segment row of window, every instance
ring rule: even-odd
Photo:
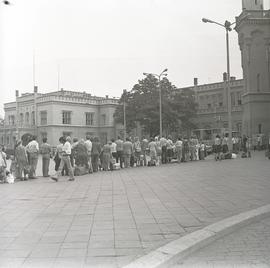
[[[25,115],[25,117],[23,113],[20,113],[19,116],[19,124],[21,125],[25,124],[27,125],[32,124],[30,125],[35,125],[35,113],[34,110],[31,114],[31,118],[29,113],[28,111]],[[9,115],[8,118],[8,125],[15,125],[16,123],[15,115]]]
[[[199,104],[201,107],[205,106],[205,101],[208,109],[209,109],[213,107],[222,107],[224,106],[223,99],[223,95],[221,94],[215,94],[215,95],[208,96],[210,95],[202,96],[200,96],[199,103]],[[237,92],[235,93],[231,93],[231,105],[234,106],[238,106],[242,105],[241,92]]]
[[[23,113],[20,113],[19,118],[19,124],[22,125],[24,124],[29,125],[31,120],[31,125],[35,125],[35,114],[34,110],[31,114],[31,119],[28,112],[24,115]],[[70,111],[62,111],[62,124],[72,124],[72,112]],[[90,126],[94,125],[94,118],[95,114],[91,112],[86,112],[85,115],[85,124],[86,126]],[[47,125],[47,111],[41,111],[40,114],[40,125]],[[10,115],[9,117],[8,115],[8,124],[10,125],[14,125],[16,124],[14,115]],[[100,124],[102,125],[106,125],[106,114],[102,114],[100,120]]]
[[[62,124],[72,124],[72,112],[70,111],[63,111],[62,114]],[[85,115],[85,125],[90,126],[94,125],[94,118],[95,114],[91,112],[86,112]],[[106,114],[102,114],[100,120],[100,125],[106,125]]]

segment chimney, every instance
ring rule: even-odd
[[[19,90],[16,90],[15,92],[16,98],[19,97]]]
[[[194,86],[197,86],[198,84],[198,78],[194,78]]]
[[[38,93],[38,86],[34,86],[34,93]]]
[[[108,97],[110,96],[106,95],[106,99],[108,99]]]
[[[230,79],[231,81],[235,81],[236,79],[236,77],[235,76],[231,76]]]
[[[226,82],[227,80],[227,73],[225,71],[223,74],[223,81]]]

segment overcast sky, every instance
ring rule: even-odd
[[[53,91],[58,89],[58,69],[60,76],[60,87],[68,90],[83,91],[99,96],[109,95],[119,97],[123,89],[130,90],[137,81],[143,77],[142,72],[160,73],[164,68],[168,68],[168,78],[178,87],[193,85],[193,77],[198,77],[200,84],[220,81],[226,68],[225,39],[225,31],[217,25],[201,23],[201,18],[206,17],[223,23],[226,19],[232,21],[241,13],[241,0],[118,0],[11,0],[12,5],[6,6],[1,3],[0,8],[0,114],[3,114],[3,103],[13,101],[16,88],[22,93],[33,91],[33,55],[35,55],[35,80],[41,93]],[[242,77],[240,58],[240,53],[237,40],[237,35],[234,30],[231,34],[231,74],[238,78]],[[270,0],[266,0],[266,8],[269,8]]]

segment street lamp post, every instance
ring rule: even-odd
[[[226,45],[227,65],[227,81],[226,79],[227,85],[227,100],[228,120],[228,124],[229,138],[229,142],[228,146],[230,151],[232,150],[232,116],[231,98],[231,94],[230,75],[230,63],[229,44],[229,31],[233,30],[232,29],[231,26],[235,23],[230,23],[229,21],[225,21],[225,23],[223,24],[204,18],[201,20],[205,23],[213,23],[223,27],[226,31]]]
[[[232,23],[226,20],[224,24],[219,23],[209,19],[203,18],[202,17],[202,21],[205,23],[213,23],[225,28],[226,32],[226,45],[227,65],[227,78],[226,82],[227,86],[227,96],[228,116],[228,124],[229,138],[229,142],[228,146],[230,151],[232,151],[232,116],[231,97],[231,88],[230,79],[231,81],[230,74],[230,64],[229,37],[229,33],[232,29],[231,26],[237,23],[236,22],[236,21]],[[246,15],[241,18],[241,21],[249,17],[250,17],[250,14],[248,12]]]
[[[167,73],[165,73],[169,70],[167,68],[165,69],[158,75],[159,74],[149,73],[143,73],[143,75],[150,75],[154,76],[158,78],[159,97],[159,121],[160,127],[159,125],[160,133],[160,138],[161,138],[163,133],[162,124],[162,99],[161,82],[161,77],[163,76],[167,76]]]
[[[19,100],[18,102],[19,94],[19,90],[17,90],[15,91],[16,97],[16,141],[19,140],[20,137],[19,132]]]
[[[123,121],[124,125],[124,142],[126,139],[126,95],[127,91],[125,90],[123,90],[123,109],[124,123]]]

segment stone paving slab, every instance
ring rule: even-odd
[[[11,184],[0,184],[0,221],[2,227],[0,231],[0,267],[24,267],[47,264],[46,267],[89,267],[122,267],[137,258],[169,242],[227,217],[270,203],[270,195],[269,162],[262,153],[256,153],[252,159],[239,159],[216,162],[211,159],[205,161],[166,165],[157,167],[134,168],[111,172],[102,172],[79,177],[73,182],[69,182],[63,177],[57,184],[46,178]]]
[[[194,267],[259,267],[270,267],[270,218],[266,218],[258,222],[251,224],[232,233],[214,242],[202,249],[189,256],[186,260],[180,261],[176,264],[171,266],[171,268],[176,268],[185,267],[189,268]]]

